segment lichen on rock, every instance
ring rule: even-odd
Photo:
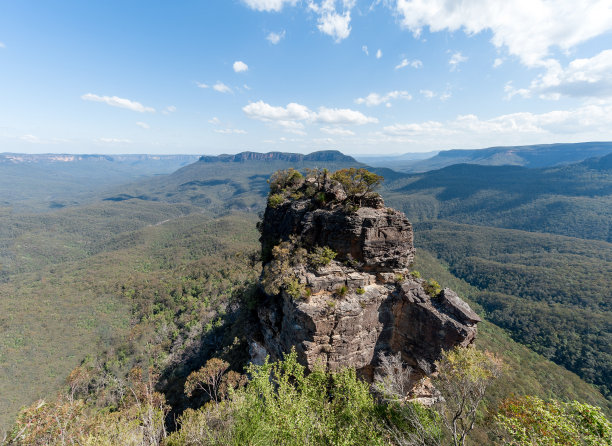
[[[305,176],[294,170],[278,172],[272,179],[270,197],[277,196],[267,207],[260,225],[264,268],[260,282],[264,296],[258,307],[261,344],[274,359],[295,348],[302,363],[312,370],[319,361],[334,371],[349,366],[355,368],[366,379],[372,379],[380,353],[400,353],[403,361],[412,367],[416,378],[432,374],[441,352],[457,345],[467,346],[474,342],[480,317],[450,289],[439,290],[424,280],[410,275],[410,266],[414,259],[413,233],[412,226],[403,213],[387,207],[371,186],[380,183],[380,177],[368,176],[369,186],[354,184],[369,173],[363,169],[346,169],[333,174],[320,170],[306,172]]]

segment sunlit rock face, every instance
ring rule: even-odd
[[[274,360],[295,347],[302,363],[311,369],[320,363],[333,370],[348,366],[356,368],[365,379],[371,379],[377,363],[379,352],[390,353],[400,352],[404,362],[412,367],[417,377],[431,374],[442,351],[458,345],[466,346],[474,342],[480,318],[451,289],[435,290],[424,280],[411,276],[409,268],[414,259],[413,233],[412,226],[403,213],[386,207],[380,197],[374,195],[357,209],[340,205],[314,206],[312,199],[287,200],[275,207],[267,206],[262,223],[262,249],[266,264],[276,261],[271,249],[283,241],[290,252],[284,271],[293,281],[291,286],[278,288],[278,292],[265,292],[265,268],[262,277],[263,298],[257,310],[261,329],[260,344]],[[330,247],[337,255],[326,265],[313,265],[308,260],[309,254],[318,247]],[[331,184],[329,193],[338,197],[336,202],[342,202],[342,193]]]

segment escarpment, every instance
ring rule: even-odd
[[[252,344],[261,357],[264,351],[274,359],[295,348],[302,363],[312,370],[318,362],[333,370],[348,366],[354,367],[365,379],[371,379],[380,353],[401,353],[402,360],[413,368],[416,377],[428,375],[435,371],[435,363],[442,351],[458,345],[467,346],[475,340],[479,316],[449,288],[441,290],[435,281],[427,282],[409,271],[415,255],[412,226],[403,213],[386,207],[381,197],[372,190],[382,178],[362,169],[346,169],[331,175],[325,171],[309,171],[305,178],[295,170],[278,172],[272,179],[268,204],[260,226],[264,268],[260,282],[264,297],[257,310],[261,329],[260,342]]]

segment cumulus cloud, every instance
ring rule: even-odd
[[[378,49],[376,54],[376,58],[379,59],[381,59],[383,54],[382,53],[381,49]]]
[[[173,105],[169,105],[171,106],[167,106],[163,111],[162,109],[162,113],[167,115],[168,114],[176,112],[177,108],[177,107]]]
[[[133,101],[115,96],[110,97],[108,96],[101,96],[94,94],[88,93],[81,96],[81,99],[86,101],[101,102],[114,107],[123,108],[142,113],[147,112],[155,112],[155,109],[151,107],[147,107],[138,102]]]
[[[364,98],[359,98],[354,101],[358,104],[364,104],[368,106],[377,106],[383,103],[388,106],[391,106],[391,101],[397,99],[411,100],[412,96],[406,91],[402,91],[396,90],[387,93],[383,95],[376,93],[371,93]]]
[[[368,57],[369,55],[369,51],[367,46],[365,45],[362,46],[362,50]]]
[[[612,48],[601,52],[593,57],[576,59],[572,61],[564,68],[556,61],[549,61],[545,75],[541,75],[532,82],[530,90],[538,93],[545,98],[557,98],[562,95],[577,97],[612,97]]]
[[[232,89],[228,86],[226,85],[222,82],[218,81],[212,88],[216,91],[222,93],[232,93]]]
[[[337,42],[344,40],[350,35],[351,29],[350,25],[351,17],[351,11],[355,4],[355,0],[322,0],[320,3],[310,0],[307,7],[318,15],[318,28],[321,32],[330,36]],[[341,3],[343,9],[341,13],[336,10],[336,3]]]
[[[451,67],[451,71],[455,71],[460,63],[462,63],[468,60],[468,58],[462,55],[461,52],[455,52],[451,57],[448,62]]]
[[[504,92],[506,93],[505,99],[510,100],[515,96],[519,96],[524,98],[528,98],[532,95],[529,89],[521,88],[515,88],[512,81],[510,81],[505,84],[504,88]]]
[[[417,69],[422,68],[423,64],[422,61],[417,59],[410,61],[408,59],[404,58],[399,64],[395,66],[395,70],[401,69],[405,67],[410,66]]]
[[[281,11],[284,6],[287,5],[291,6],[296,4],[298,0],[243,0],[245,4],[249,7],[258,11],[272,11],[277,12]]]
[[[307,107],[301,104],[295,103],[290,103],[286,107],[278,106],[273,106],[262,101],[250,103],[242,108],[244,112],[250,118],[277,125],[288,131],[299,134],[304,134],[304,123],[340,124],[349,125],[360,125],[379,122],[376,118],[367,116],[357,110],[321,107],[316,111],[311,110]]]
[[[233,69],[236,73],[248,71],[249,68],[247,64],[242,61],[235,61],[233,64]]]
[[[331,135],[347,136],[351,136],[355,134],[353,131],[339,127],[324,127],[320,128],[321,133],[322,132]]]
[[[503,63],[503,59],[501,58],[497,58],[494,60],[493,67],[494,68],[496,68],[502,65]]]
[[[286,34],[285,30],[284,30],[279,33],[271,32],[267,35],[266,39],[272,44],[275,45],[279,43],[285,36]]]
[[[219,125],[221,121],[220,121],[218,117],[214,117],[207,121],[211,124],[215,125]]]
[[[144,129],[149,129],[150,127],[147,123],[139,121],[140,122],[136,122],[136,125]]]
[[[549,56],[552,47],[557,46],[563,51],[567,51],[588,40],[612,30],[612,11],[609,0],[583,0],[578,3],[574,0],[535,0],[520,3],[504,0],[457,0],[452,2],[445,0],[398,0],[390,4],[400,18],[402,25],[412,31],[415,36],[419,36],[425,26],[434,32],[445,30],[454,31],[462,29],[466,34],[471,35],[487,30],[491,31],[493,44],[498,48],[505,47],[509,53],[518,57],[526,66],[538,66]]]
[[[421,89],[419,92],[422,96],[429,100],[433,99],[437,97],[439,100],[444,101],[448,100],[451,96],[451,92],[447,89],[446,91],[442,93],[438,93],[428,89]]]
[[[438,145],[443,144],[454,145],[458,143],[465,142],[473,146],[480,140],[485,144],[496,144],[533,143],[533,141],[546,141],[561,135],[566,140],[591,139],[595,135],[610,135],[612,122],[612,103],[594,105],[588,105],[568,110],[558,110],[542,113],[522,112],[502,115],[488,119],[482,119],[473,114],[459,115],[454,119],[446,122],[434,121],[389,125],[384,127],[382,134],[395,137],[409,137],[414,140],[423,142],[430,141]]]
[[[209,85],[204,83],[196,82],[196,85],[200,88],[205,89],[209,88]]]

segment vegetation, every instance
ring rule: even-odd
[[[608,421],[599,408],[575,401],[567,403],[554,400],[546,402],[536,397],[512,398],[504,401],[496,418],[504,434],[504,440],[507,445],[520,446],[590,445],[595,446],[612,445],[612,423]]]
[[[347,169],[342,169],[332,174],[331,178],[341,184],[349,201],[356,205],[361,206],[362,200],[372,193],[380,185],[383,180],[383,177],[367,170],[363,168],[349,168]]]
[[[451,273],[477,288],[469,297],[483,306],[489,320],[508,330],[513,338],[577,374],[587,381],[598,385],[604,394],[610,395],[612,391],[612,323],[610,281],[612,274],[612,245],[606,242],[579,240],[558,236],[492,228],[487,228],[441,222],[416,224],[417,244],[433,253],[448,265]]]
[[[308,258],[309,262],[315,267],[326,266],[337,256],[337,253],[327,246],[323,247],[317,247],[309,254]]]

